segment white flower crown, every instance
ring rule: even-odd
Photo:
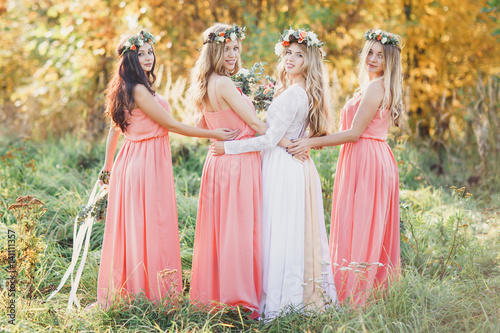
[[[241,28],[236,25],[232,25],[234,26],[230,28],[217,34],[216,34],[212,32],[208,35],[207,40],[204,41],[204,44],[209,43],[215,42],[216,44],[232,41],[236,41],[234,40],[240,39],[240,41],[243,41],[246,37],[245,31],[246,27]]]
[[[399,41],[395,36],[389,33],[387,33],[379,29],[375,30],[370,29],[366,32],[365,32],[364,36],[366,40],[375,40],[379,41],[383,44],[390,44],[394,46],[395,47],[400,48]]]
[[[292,28],[288,29],[283,31],[285,32],[280,36],[279,42],[275,46],[275,52],[278,56],[283,54],[285,47],[289,46],[293,42],[302,43],[309,47],[311,46],[318,48],[324,57],[325,53],[322,48],[325,43],[320,41],[315,33],[311,31],[307,31],[300,29],[295,30]]]
[[[141,30],[138,34],[131,37],[124,43],[124,47],[125,47],[121,53],[120,57],[121,56],[126,52],[130,50],[135,51],[141,47],[145,42],[155,45],[156,41],[154,35],[149,32],[145,30]]]

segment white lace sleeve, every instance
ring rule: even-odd
[[[241,140],[229,141],[224,142],[225,154],[238,154],[272,148],[276,146],[286,133],[297,113],[301,107],[307,107],[307,96],[301,87],[296,86],[286,89],[270,106],[268,112],[272,112],[272,120],[269,121],[269,127],[267,131],[264,135],[253,138]]]

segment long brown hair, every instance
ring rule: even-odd
[[[105,90],[106,98],[105,107],[106,105],[105,115],[113,120],[114,124],[124,132],[129,124],[126,120],[128,116],[135,107],[135,101],[133,95],[133,88],[138,84],[142,84],[148,89],[151,94],[156,93],[152,86],[156,79],[154,72],[156,61],[155,55],[151,70],[145,73],[140,64],[138,56],[138,51],[128,50],[122,56],[122,53],[125,48],[124,44],[128,39],[135,35],[127,35],[121,40],[116,49],[116,53],[119,57],[114,69],[112,77]]]

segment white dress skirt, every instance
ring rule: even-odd
[[[276,144],[285,136],[290,139],[300,137],[304,131],[308,110],[308,99],[305,91],[302,87],[292,85],[276,98],[269,108],[267,119],[269,128],[265,135],[245,140],[225,142],[225,154],[236,154],[262,150],[263,226],[263,292],[260,305],[261,316],[266,319],[273,318],[290,310],[304,310],[321,311],[331,306],[337,307],[337,296],[333,276],[325,225],[320,178],[311,158],[301,163]]]

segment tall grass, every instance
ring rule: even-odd
[[[32,195],[43,201],[48,211],[36,223],[38,233],[46,245],[36,269],[33,298],[16,297],[16,325],[9,325],[6,308],[10,301],[5,289],[8,273],[4,266],[0,273],[0,281],[4,287],[0,294],[0,323],[2,330],[16,332],[195,332],[229,332],[234,331],[257,332],[500,332],[500,218],[499,213],[500,200],[498,192],[477,195],[474,188],[461,189],[467,182],[459,177],[438,176],[429,171],[433,153],[406,143],[405,137],[392,137],[390,141],[400,168],[401,190],[401,229],[403,272],[401,278],[385,294],[375,298],[364,309],[355,309],[345,306],[338,310],[331,309],[322,313],[292,312],[269,323],[250,320],[241,309],[235,308],[207,311],[188,304],[188,291],[200,178],[207,147],[206,142],[188,143],[174,138],[172,144],[182,261],[186,290],[179,304],[157,305],[140,296],[130,304],[123,304],[106,311],[96,308],[68,313],[66,307],[69,290],[68,285],[50,302],[44,301],[60,280],[71,259],[74,218],[85,201],[101,167],[104,155],[104,142],[90,143],[66,136],[62,140],[43,143],[15,138],[0,138],[0,249],[5,249],[7,229],[15,229],[18,223],[7,209],[19,195]],[[104,223],[98,221],[93,230],[89,255],[78,293],[82,306],[95,303],[98,270]],[[329,212],[338,148],[311,152],[322,180],[326,220],[329,224]]]

